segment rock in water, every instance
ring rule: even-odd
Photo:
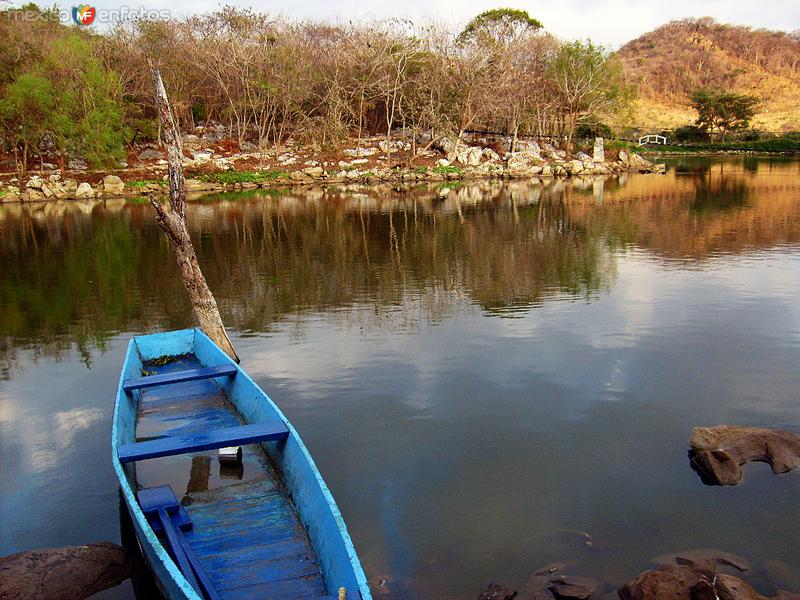
[[[132,576],[138,565],[121,546],[108,542],[102,542],[83,546],[72,546],[23,552],[0,558],[0,597],[19,600],[81,600],[108,588],[113,587]]]
[[[662,555],[651,559],[656,563],[660,565],[685,565],[697,568],[703,568],[714,571],[718,566],[731,567],[741,572],[748,571],[750,568],[748,561],[744,558],[731,553],[720,550],[709,548],[702,548],[679,552],[672,554]]]
[[[698,583],[700,577],[695,570],[687,566],[679,566],[665,565],[656,570],[646,571],[618,590],[618,595],[621,600],[690,600],[692,587]]]
[[[478,600],[512,600],[517,597],[517,592],[500,584],[491,583],[484,592],[481,593]]]
[[[618,595],[621,600],[770,600],[760,594],[746,582],[732,575],[720,574],[694,566],[682,565],[678,566],[664,565],[658,569],[646,571],[618,590]],[[800,600],[799,596],[780,590],[772,600]]]
[[[741,466],[750,461],[766,462],[771,465],[773,473],[785,473],[800,467],[800,435],[786,431],[721,425],[714,427],[699,427],[694,429],[690,441],[690,458],[692,467],[699,473],[703,482],[709,485],[735,485],[741,481],[742,473]]]
[[[548,588],[552,593],[556,600],[588,600],[597,589],[599,584],[595,581],[590,579],[579,577],[560,576],[552,579]]]

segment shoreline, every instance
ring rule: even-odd
[[[603,176],[621,173],[665,173],[664,165],[656,164],[626,149],[606,151],[601,137],[596,139],[590,155],[582,150],[570,154],[547,143],[522,142],[518,151],[501,155],[485,140],[472,141],[475,145],[444,139],[412,155],[409,142],[379,138],[363,139],[358,145],[323,154],[307,146],[273,148],[262,152],[232,152],[221,147],[196,145],[193,136],[184,136],[184,168],[186,172],[186,191],[190,194],[315,185],[453,182],[475,180],[511,180],[567,178],[577,176]],[[33,202],[103,198],[149,197],[168,193],[167,166],[160,148],[146,147],[132,150],[125,168],[111,170],[71,169],[63,174],[55,168],[30,173],[25,179],[9,174],[0,174],[0,203]]]
[[[337,151],[324,153],[303,145],[275,147],[259,152],[232,151],[222,146],[196,144],[195,136],[184,136],[184,167],[187,173],[186,189],[190,197],[203,194],[306,186],[436,183],[490,180],[545,180],[602,176],[625,173],[665,173],[665,165],[656,163],[659,158],[672,159],[682,157],[773,156],[798,157],[795,152],[768,152],[733,150],[655,151],[644,149],[636,153],[627,148],[605,149],[602,138],[597,138],[592,148],[570,154],[547,143],[521,141],[519,151],[500,155],[487,140],[473,140],[473,144],[443,139],[411,156],[409,143],[401,140],[388,141],[382,137],[366,138]],[[126,167],[110,170],[71,169],[64,172],[54,168],[31,172],[21,179],[14,173],[0,173],[0,204],[105,198],[140,198],[168,194],[167,167],[162,149],[148,145],[131,149]]]
[[[675,158],[673,157],[694,156],[704,157],[707,156],[718,156],[722,157],[727,156],[735,157],[739,156],[750,157],[776,157],[780,156],[790,158],[800,158],[800,152],[794,151],[761,151],[739,150],[700,150],[678,151],[645,151],[640,152],[640,155],[650,158],[664,157]]]

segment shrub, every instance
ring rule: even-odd
[[[595,121],[593,121],[580,123],[575,130],[575,137],[580,138],[593,138],[598,137],[609,138],[613,138],[613,133],[610,127],[604,123]]]
[[[690,142],[707,143],[710,141],[710,136],[704,129],[695,125],[687,125],[675,129],[672,133],[672,141],[680,143]]]

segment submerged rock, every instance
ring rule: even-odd
[[[550,580],[550,584],[548,588],[552,593],[556,600],[588,600],[599,587],[598,582],[588,578],[564,576],[560,576]]]
[[[715,427],[699,427],[694,429],[690,441],[691,450],[689,454],[692,467],[697,471],[704,483],[711,485],[734,485],[740,483],[742,476],[742,465],[752,461],[769,463],[776,474],[785,473],[800,467],[800,435],[788,431],[720,425]]]
[[[749,571],[750,567],[748,561],[742,557],[731,553],[716,549],[708,548],[703,548],[679,552],[672,554],[663,555],[653,558],[653,562],[662,565],[684,565],[713,571],[720,566],[733,568],[741,572]]]
[[[491,583],[484,592],[479,595],[478,600],[512,600],[517,597],[517,592],[501,584]]]
[[[110,542],[103,542],[81,546],[73,546],[23,552],[0,558],[0,598],[13,598],[19,600],[80,600],[117,585],[133,575],[138,566],[122,547]]]

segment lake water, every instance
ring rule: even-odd
[[[688,465],[688,439],[693,427],[720,423],[799,429],[800,395],[800,162],[780,159],[672,160],[667,175],[634,175],[595,181],[467,184],[406,190],[362,187],[229,195],[192,202],[188,214],[200,260],[246,368],[297,426],[341,508],[376,596],[403,599],[473,598],[493,580],[521,588],[532,573],[550,562],[569,562],[567,573],[601,580],[603,597],[651,565],[655,555],[709,546],[742,555],[753,564],[748,579],[767,594],[780,587],[800,593],[800,473],[774,476],[766,464],[748,464],[742,485],[723,488],[705,486]],[[0,228],[0,554],[41,547],[121,539],[118,494],[111,465],[110,426],[115,388],[127,341],[133,334],[192,326],[192,316],[168,248],[146,203],[109,201],[1,206]],[[102,597],[133,598],[128,582]]]

